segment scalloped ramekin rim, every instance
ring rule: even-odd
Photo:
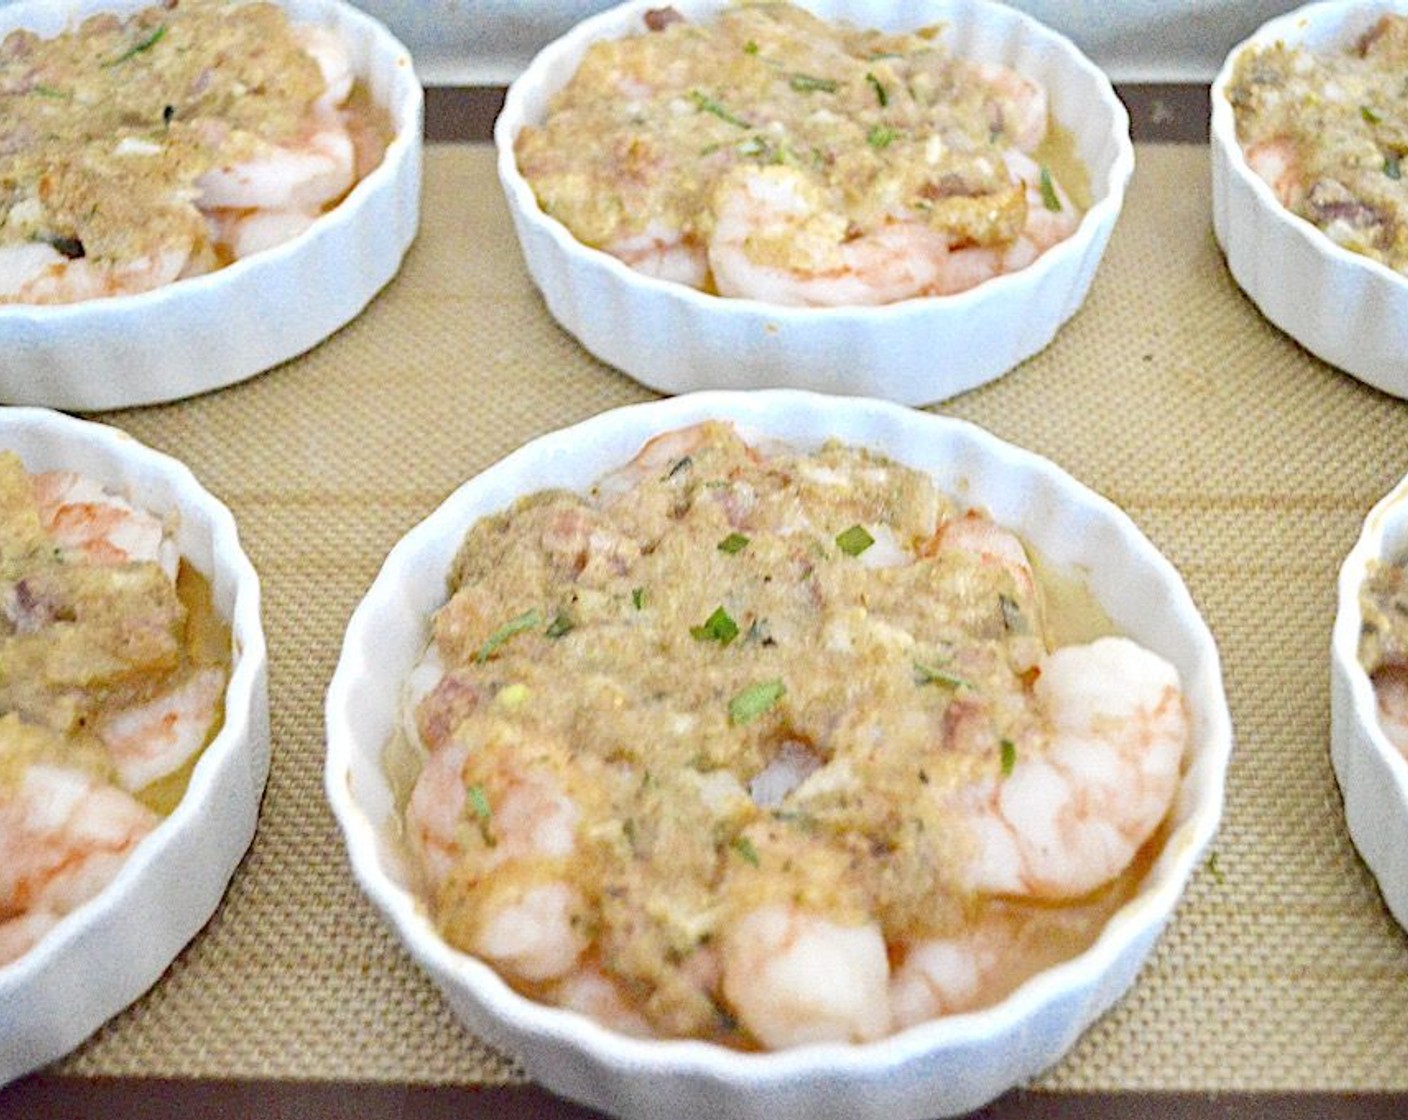
[[[830,397],[791,389],[742,392],[701,392],[615,410],[534,440],[470,480],[398,542],[349,622],[342,655],[327,695],[327,793],[342,830],[356,877],[415,957],[443,985],[465,987],[509,1032],[553,1039],[621,1077],[697,1076],[737,1084],[740,1091],[792,1088],[823,1069],[869,1080],[943,1050],[1015,1038],[1037,1012],[1082,991],[1091,999],[1131,944],[1154,937],[1169,917],[1218,827],[1232,736],[1216,645],[1176,571],[1121,511],[1043,458],[1014,447],[963,421],[920,413],[869,399]],[[485,499],[465,496],[475,487],[489,488],[485,477],[514,480],[510,490],[553,458],[574,458],[572,448],[598,446],[604,430],[617,427],[626,442],[711,416],[735,420],[744,432],[787,433],[790,425],[776,418],[802,414],[808,426],[821,417],[847,417],[844,439],[865,442],[856,432],[867,428],[957,432],[1008,471],[1030,473],[1068,496],[1080,495],[1085,511],[1112,525],[1167,592],[1168,616],[1197,650],[1196,674],[1184,687],[1204,705],[1203,738],[1183,781],[1189,805],[1135,896],[1115,913],[1086,952],[1035,975],[993,1008],[934,1020],[864,1045],[825,1044],[751,1055],[696,1040],[643,1040],[624,1037],[571,1011],[539,1004],[516,993],[487,965],[456,950],[439,938],[422,903],[387,873],[378,826],[351,787],[350,761],[360,749],[352,711],[360,674],[376,672],[367,651],[388,612],[403,606],[396,585],[454,524],[459,537],[468,526],[465,513]]]
[[[96,455],[102,465],[90,475],[129,494],[153,486],[169,488],[178,517],[207,523],[214,571],[202,571],[214,583],[217,571],[234,582],[228,622],[234,652],[224,696],[224,723],[196,762],[186,791],[174,809],[134,849],[111,882],[99,894],[67,914],[26,953],[0,968],[0,1003],[35,995],[35,987],[51,969],[62,965],[77,943],[92,936],[128,907],[152,877],[161,874],[163,861],[203,827],[203,817],[213,802],[226,796],[231,781],[256,780],[261,789],[267,769],[268,742],[266,681],[267,649],[261,621],[261,590],[257,573],[242,547],[234,517],[226,505],[204,488],[189,468],[174,457],[143,444],[118,428],[39,407],[15,406],[0,409],[0,451],[29,440],[28,465],[51,468],[70,463],[74,454]],[[175,938],[156,915],[151,920],[166,939]],[[87,1034],[102,1024],[99,1019],[88,1024]],[[195,929],[180,939],[183,946]],[[9,1060],[0,1053],[0,1067]]]

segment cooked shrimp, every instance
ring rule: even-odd
[[[168,284],[180,276],[191,258],[194,246],[187,238],[179,244],[168,246],[164,250],[124,262],[102,261],[84,257],[71,258],[47,243],[39,242],[0,246],[0,303],[60,304],[113,296],[138,294]]]
[[[1046,658],[1034,688],[1036,704],[1050,725],[1047,743],[1016,743],[1016,756],[1007,777],[994,776],[961,788],[953,799],[958,821],[972,831],[972,852],[958,872],[962,887],[981,893],[1053,900],[1076,898],[1100,887],[1123,871],[1166,815],[1174,797],[1189,731],[1177,671],[1159,656],[1124,638],[1102,638],[1089,645],[1061,647]]]
[[[1016,943],[1009,925],[989,921],[975,924],[950,936],[924,938],[908,948],[890,984],[890,1000],[896,1028],[907,1027],[942,1015],[959,1013],[976,1008],[989,1001],[991,980],[1003,969]]]
[[[878,924],[841,925],[823,916],[774,902],[750,911],[726,930],[722,949],[724,997],[742,1025],[770,1049],[832,1041],[862,1042],[881,1037],[890,1030],[889,967],[884,937]]]
[[[331,114],[346,102],[351,92],[355,77],[350,56],[341,38],[330,28],[314,24],[294,24],[291,29],[294,38],[304,50],[318,65],[326,86],[324,93],[314,102],[315,112]]]
[[[708,280],[709,268],[708,257],[703,247],[683,239],[679,232],[665,227],[662,223],[652,222],[644,231],[618,239],[605,247],[606,251],[636,270],[658,279],[684,284],[696,288],[703,288]]]
[[[491,961],[518,978],[536,982],[568,975],[588,943],[573,919],[582,906],[579,891],[562,880],[535,874],[538,870],[549,876],[574,852],[579,811],[548,768],[516,765],[512,747],[471,749],[458,738],[431,755],[414,788],[405,813],[410,843],[418,856],[431,892],[458,888],[451,876],[469,874],[480,893],[466,915],[460,946]],[[482,785],[465,776],[475,762],[490,773]]]
[[[98,725],[97,734],[107,749],[117,772],[118,784],[128,792],[136,792],[153,782],[179,770],[205,745],[215,721],[225,682],[223,669],[208,668],[197,672],[182,684],[151,700],[107,717]]]
[[[553,1003],[578,1012],[614,1030],[636,1037],[653,1037],[655,1033],[646,1018],[631,1006],[625,993],[616,981],[596,967],[583,967],[571,973],[558,983],[553,992]]]
[[[1018,271],[1030,265],[1044,252],[1072,235],[1079,226],[1081,213],[1062,186],[1038,164],[1020,151],[1013,148],[1003,156],[1013,180],[1021,182],[1025,187],[1026,215],[1021,234],[1007,246],[965,246],[953,248],[941,265],[933,289],[934,294],[952,294],[967,290],[997,276]]]
[[[213,168],[197,179],[202,210],[247,209],[271,212],[315,215],[350,189],[354,177],[355,153],[351,135],[337,119],[320,120],[318,127],[296,145],[268,145],[261,154],[243,162]]]
[[[992,89],[994,96],[989,103],[990,123],[993,132],[1005,134],[1021,152],[1030,153],[1035,151],[1047,134],[1049,123],[1049,106],[1046,91],[1041,85],[1006,67],[994,64],[975,64],[973,68],[981,81]]]
[[[1292,141],[1285,137],[1273,137],[1251,145],[1245,153],[1249,167],[1270,187],[1283,206],[1291,207],[1301,191],[1302,177],[1300,160]]]
[[[1408,666],[1394,665],[1380,669],[1373,678],[1381,725],[1389,741],[1408,758]]]
[[[0,920],[0,966],[16,960],[31,948],[60,921],[62,916],[49,911],[34,910],[7,920]]]
[[[757,168],[739,168],[722,181],[714,198],[716,222],[708,244],[708,257],[715,285],[721,294],[793,306],[832,306],[885,304],[924,294],[935,282],[949,247],[944,236],[915,220],[899,220],[853,237],[843,216],[825,205],[819,190],[798,171],[782,165]]]
[[[80,771],[39,763],[28,765],[14,785],[0,789],[0,913],[8,922],[26,915],[36,915],[22,927],[30,932],[42,931],[47,914],[58,918],[93,897],[113,879],[132,850],[154,827],[158,817],[124,792]]]
[[[78,553],[91,563],[116,564],[137,561],[155,561],[174,581],[179,560],[179,554],[161,519],[149,512],[135,507],[94,480],[70,471],[59,470],[41,473],[31,477],[42,528],[59,546]]]

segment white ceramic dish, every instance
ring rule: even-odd
[[[361,884],[470,1029],[520,1058],[529,1074],[559,1094],[626,1117],[745,1117],[792,1120],[821,1116],[897,1119],[957,1114],[980,1105],[1052,1064],[1130,984],[1217,828],[1232,735],[1215,644],[1177,573],[1121,512],[1046,461],[1004,443],[972,425],[880,402],[789,391],[693,394],[612,411],[534,441],[469,481],[395,547],[351,621],[327,698],[327,790]],[[487,965],[446,945],[411,889],[383,752],[397,723],[404,679],[428,642],[430,618],[447,596],[445,577],[464,533],[474,521],[543,486],[579,487],[628,459],[654,434],[714,417],[734,419],[744,431],[814,447],[829,437],[870,446],[933,475],[942,488],[1020,532],[1061,570],[1083,574],[1119,627],[1178,666],[1191,707],[1194,746],[1172,814],[1170,837],[1134,898],[1114,916],[1089,951],[1034,978],[993,1008],[920,1025],[879,1042],[860,1046],[821,1045],[768,1054],[746,1054],[698,1041],[641,1041],[621,1036],[569,1011],[538,1004],[515,993]]]
[[[1269,187],[1249,168],[1237,141],[1234,112],[1226,94],[1238,56],[1245,50],[1281,42],[1313,51],[1333,51],[1351,46],[1383,13],[1408,11],[1408,2],[1331,2],[1311,4],[1267,23],[1230,53],[1211,88],[1211,147],[1214,230],[1234,279],[1268,319],[1319,358],[1386,392],[1408,398],[1408,279],[1379,263],[1342,248],[1311,224],[1282,206]]]
[[[29,470],[69,468],[99,480],[154,512],[180,511],[176,539],[181,555],[209,578],[216,608],[232,627],[233,664],[225,696],[225,723],[197,762],[187,792],[175,810],[134,850],[114,879],[100,894],[68,915],[27,953],[0,970],[0,1085],[62,1056],[147,990],[216,910],[230,878],[252,839],[269,763],[266,651],[260,620],[260,587],[228,509],[202,487],[186,467],[115,429],[41,409],[0,408],[0,449],[17,452]]]
[[[295,239],[214,272],[141,294],[55,306],[0,305],[0,402],[80,410],[104,410],[180,399],[242,381],[310,349],[355,317],[394,275],[417,230],[420,198],[423,96],[408,53],[380,24],[340,0],[283,0],[292,19],[332,26],[348,45],[356,74],[366,83],[376,103],[388,111],[394,134],[383,161],[334,209]],[[97,11],[130,12],[150,5],[149,0],[25,0],[0,8],[0,37],[21,26],[50,37]]]
[[[1331,757],[1343,798],[1348,830],[1363,859],[1376,878],[1384,898],[1398,922],[1408,928],[1408,762],[1387,738],[1379,721],[1373,686],[1357,655],[1363,616],[1359,596],[1370,561],[1401,562],[1408,553],[1408,481],[1406,477],[1368,514],[1360,536],[1340,569],[1338,581],[1338,609],[1331,640]]]
[[[874,396],[914,405],[938,401],[993,380],[1045,347],[1082,304],[1117,218],[1134,161],[1126,113],[1105,76],[1065,39],[1018,12],[983,0],[934,0],[921,6],[853,0],[810,0],[805,6],[824,18],[895,30],[945,22],[945,43],[957,54],[1009,66],[1047,86],[1054,119],[1075,132],[1077,156],[1089,171],[1093,203],[1076,233],[1025,268],[955,296],[914,299],[878,308],[787,308],[744,299],[725,299],[643,275],[603,252],[586,247],[542,211],[514,159],[514,141],[524,125],[542,121],[548,100],[575,72],[589,43],[638,31],[655,0],[634,0],[586,21],[542,51],[510,89],[495,128],[499,173],[528,268],[552,315],[594,355],[656,391],[675,393],[693,390],[785,387]],[[717,0],[682,0],[674,6],[691,19],[703,20],[722,6]]]

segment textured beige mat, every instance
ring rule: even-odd
[[[1052,1089],[1408,1089],[1408,936],[1393,923],[1347,838],[1327,752],[1329,639],[1335,573],[1367,508],[1408,470],[1408,408],[1317,362],[1263,321],[1230,281],[1211,235],[1206,149],[1143,146],[1128,202],[1086,307],[1047,351],[997,383],[943,407],[1047,456],[1124,507],[1182,571],[1220,642],[1238,739],[1214,863],[1201,871],[1135,987],[1041,1082]],[[322,792],[322,699],[347,617],[393,543],[457,484],[535,434],[651,394],[593,361],[550,321],[522,269],[487,147],[430,148],[422,231],[401,275],[358,320],[310,355],[248,383],[192,402],[108,417],[139,437],[184,459],[234,510],[263,581],[270,649],[274,762],[259,835],[218,916],[149,994],[58,1067],[69,1074],[370,1079],[439,1084],[516,1081],[518,1069],[464,1033],[356,889]]]

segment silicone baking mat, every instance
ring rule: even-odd
[[[1328,755],[1328,650],[1336,571],[1370,505],[1408,470],[1408,407],[1317,361],[1264,321],[1231,281],[1210,232],[1207,148],[1142,145],[1125,209],[1086,306],[1047,350],[996,383],[939,407],[1043,454],[1123,507],[1181,570],[1220,643],[1237,737],[1222,833],[1136,985],[1039,1083],[1054,1089],[1408,1089],[1408,937],[1390,918],[1348,839]],[[536,434],[653,394],[593,360],[551,321],[522,267],[487,145],[431,145],[427,158],[423,227],[401,274],[359,318],[315,351],[243,385],[180,404],[103,417],[186,461],[233,509],[263,581],[270,656],[274,763],[258,836],[218,915],[149,994],[56,1067],[69,1075],[497,1084],[521,1079],[516,1066],[465,1032],[358,892],[322,792],[322,701],[346,620],[392,544],[460,482]]]

